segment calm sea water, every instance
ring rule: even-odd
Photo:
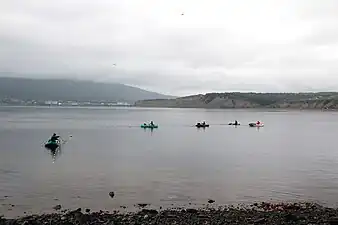
[[[226,204],[249,203],[265,200],[280,201],[315,201],[323,204],[334,205],[338,202],[338,150],[337,145],[338,123],[338,113],[313,111],[287,111],[223,110],[186,109],[102,108],[44,108],[22,107],[1,107],[0,112],[0,213],[9,216],[16,216],[30,213],[51,211],[53,206],[60,204],[66,208],[90,208],[94,210],[106,209],[110,210],[125,206],[130,209],[137,203],[151,203],[153,207],[164,207],[196,205],[201,206],[211,199],[215,199],[217,204]],[[55,158],[42,145],[54,131],[66,139],[73,135]],[[236,119],[243,124],[258,120],[265,122],[265,127],[260,129],[243,126],[235,127],[224,125]],[[141,122],[153,120],[161,127],[152,131],[139,128]],[[205,129],[197,129],[191,125],[202,120],[209,122],[212,127]],[[108,194],[111,190],[115,192],[115,196],[112,200]]]

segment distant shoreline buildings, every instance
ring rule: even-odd
[[[86,107],[94,106],[117,107],[117,106],[122,107],[129,107],[133,105],[131,104],[126,102],[122,102],[116,101],[118,102],[110,101],[84,101],[86,102],[78,101],[65,101],[57,100],[59,101],[53,100],[42,101],[36,100],[25,100],[9,98],[3,98],[5,99],[0,99],[0,107],[1,105],[14,106],[61,106],[59,107],[66,106],[74,106],[72,107],[81,106],[88,106]]]

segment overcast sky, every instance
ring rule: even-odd
[[[264,92],[297,91],[338,91],[338,0],[176,0],[1,0],[0,5],[0,72],[11,72],[29,77],[89,79],[99,81],[120,82],[168,94],[181,95],[218,91],[255,91]]]

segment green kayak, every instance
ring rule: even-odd
[[[144,128],[150,128],[151,129],[158,128],[158,125],[153,124],[155,125],[147,124],[143,124],[139,127]]]
[[[45,147],[51,150],[55,150],[60,147],[60,141],[55,141],[49,140],[45,145]]]

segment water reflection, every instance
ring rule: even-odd
[[[144,129],[143,128],[144,132],[149,132],[149,130],[152,137],[154,130],[157,128],[147,128],[149,129]]]
[[[51,149],[45,148],[45,151],[52,156],[52,160],[54,164],[55,162],[62,154],[62,146],[61,146],[55,149]]]
[[[198,132],[199,131],[201,131],[205,132],[206,128],[210,128],[208,127],[197,127]]]

